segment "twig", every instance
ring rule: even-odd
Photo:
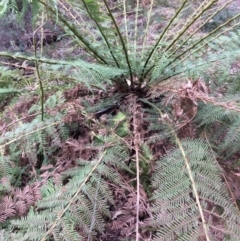
[[[41,239],[40,241],[45,241],[48,236],[54,229],[58,224],[61,219],[64,215],[75,200],[75,198],[79,195],[82,190],[83,187],[91,176],[98,166],[102,160],[106,153],[106,150],[105,150],[97,162],[93,167],[91,171],[88,174],[85,179],[80,186],[78,190],[70,200],[64,209],[59,215],[58,217],[45,234]]]
[[[136,241],[140,240],[139,239],[139,217],[140,193],[140,178],[139,159],[139,145],[140,137],[138,131],[138,120],[137,107],[136,98],[134,95],[133,100],[133,118],[134,136],[134,147],[136,154],[136,175],[137,191],[136,210]]]

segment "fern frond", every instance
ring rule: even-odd
[[[11,88],[0,88],[0,101],[3,102],[5,101],[3,100],[10,98],[8,97],[12,97],[17,94],[21,92],[17,89]]]
[[[9,0],[3,0],[5,1],[1,1],[0,6],[0,16],[3,16],[7,10],[8,6]]]
[[[57,213],[49,212],[44,211],[40,213],[36,213],[33,209],[31,209],[26,217],[19,220],[13,220],[12,223],[13,227],[17,227],[22,229],[24,231],[20,232],[12,232],[10,236],[12,237],[10,238],[20,237],[24,240],[38,240],[44,235],[47,230],[47,225],[45,226],[41,224],[45,223],[49,223],[53,222],[57,215]]]
[[[13,185],[14,183],[19,174],[20,176],[20,171],[19,169],[14,163],[8,156],[0,156],[0,171],[1,169],[0,175],[0,179],[3,178],[8,177],[6,181],[5,179],[5,184],[4,186],[1,182],[1,190],[5,190],[9,191],[12,183]]]
[[[237,118],[237,113],[231,112],[230,110],[226,109],[221,106],[212,105],[210,104],[207,105],[201,104],[197,116],[195,120],[198,122],[200,126],[208,124],[212,124],[216,122],[217,121],[222,121],[227,119],[229,120]]]
[[[240,145],[240,127],[239,129],[240,123],[240,116],[238,116],[238,118],[232,122],[229,128],[222,144],[220,148],[223,151],[221,152],[226,152],[227,157],[228,156],[232,156],[231,155],[239,151]]]
[[[224,104],[220,105],[214,104],[207,104],[209,105],[201,104],[199,106],[199,110],[195,120],[200,126],[205,126],[207,133],[208,131],[208,136],[213,144],[213,146],[218,143],[219,148],[218,149],[219,154],[226,156],[230,156],[235,153],[239,150],[239,110],[237,102],[239,98],[238,96],[230,96],[225,100],[232,104],[235,103],[235,108],[228,107],[229,106],[222,101],[218,103],[224,103]]]
[[[64,240],[79,240],[81,237],[77,231],[77,229],[84,229],[85,236],[87,237],[89,233],[89,228],[93,219],[95,220],[92,229],[95,230],[102,231],[103,227],[102,215],[109,215],[107,204],[108,200],[112,202],[110,193],[108,193],[108,198],[106,199],[106,191],[107,186],[99,175],[95,177],[93,175],[87,184],[85,179],[89,177],[89,172],[92,173],[92,168],[95,167],[92,164],[83,166],[76,171],[79,173],[72,178],[68,175],[72,172],[65,172],[71,180],[65,185],[60,186],[56,185],[51,181],[42,186],[42,198],[36,206],[35,210],[30,211],[27,217],[12,223],[13,226],[18,227],[22,229],[22,234],[30,240],[45,240],[46,232]],[[62,218],[56,223],[57,218],[57,213],[62,213]],[[69,201],[74,195],[74,202]],[[96,209],[93,208],[97,201]],[[25,229],[27,232],[23,233]],[[53,227],[50,230],[49,227]],[[68,207],[67,209],[63,207]]]
[[[237,240],[240,234],[238,228],[240,220],[236,208],[231,203],[228,196],[225,185],[223,185],[219,176],[220,171],[215,159],[214,153],[208,148],[207,144],[200,140],[190,140],[182,142],[183,152],[177,148],[171,151],[165,158],[158,162],[158,166],[154,173],[153,187],[155,191],[151,200],[154,201],[152,208],[154,215],[154,221],[152,221],[153,226],[158,225],[156,237],[152,240],[183,240],[190,240],[188,238],[192,237],[197,239],[203,237],[207,240],[211,240],[217,230],[212,221],[214,217],[222,221],[221,233],[226,237],[229,236],[231,240]],[[205,224],[205,230],[203,227]]]
[[[70,240],[77,241],[81,240],[81,237],[75,229],[74,224],[72,221],[70,216],[66,216],[60,221],[59,226],[62,228],[59,228],[59,232],[61,232],[60,236],[61,238],[61,240]]]

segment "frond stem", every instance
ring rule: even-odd
[[[198,44],[202,42],[209,37],[215,33],[220,29],[227,25],[231,22],[233,21],[240,16],[240,14],[238,14],[223,24],[198,41],[189,48],[177,56],[165,66],[167,67],[169,66],[186,53],[197,46]],[[187,56],[182,59],[171,68],[174,68],[198,51],[206,45],[211,42],[215,39],[222,35],[224,33],[230,30],[239,25],[240,25],[240,23],[237,23],[221,32],[210,40],[211,41],[206,42],[193,51],[191,54]],[[184,71],[176,72],[176,73],[161,80],[162,81],[166,80],[183,72],[185,72],[185,69]],[[149,75],[148,74],[155,66],[153,65],[146,71],[145,76]],[[204,64],[202,64],[194,66],[195,67],[203,65]],[[213,61],[208,61],[210,62],[214,62],[215,60]],[[224,59],[226,58],[222,58],[220,59]]]
[[[135,14],[135,22],[134,37],[134,58],[136,58],[137,41],[138,23],[138,18],[139,4],[139,0],[137,0],[137,4]]]
[[[99,61],[105,64],[108,64],[106,60],[101,56],[98,53],[95,49],[91,47],[90,43],[87,42],[78,31],[74,25],[70,23],[69,22],[65,17],[50,6],[44,1],[42,0],[38,0],[40,3],[47,7],[51,12],[59,17],[59,18],[63,23],[74,35],[76,37],[85,45],[87,49],[86,50],[89,54],[89,52],[92,53],[95,58]]]
[[[143,42],[142,54],[142,58],[143,56],[146,44],[147,38],[148,33],[150,24],[152,10],[153,8],[153,4],[154,0],[151,0],[150,7],[148,11],[148,16],[146,29],[145,30],[145,34]]]
[[[194,12],[192,16],[186,23],[178,33],[177,35],[164,51],[165,54],[177,41],[178,41],[187,30],[197,19],[201,17],[201,15],[211,7],[217,0],[213,0],[210,2],[205,6],[202,5],[206,2],[205,1],[200,5],[198,9]],[[147,75],[155,66],[156,65],[154,65],[148,69],[144,75],[143,80]],[[170,64],[166,65],[169,66],[169,65]],[[199,9],[199,14],[198,12]]]
[[[10,140],[10,141],[5,143],[2,145],[0,145],[0,149],[9,145],[10,144],[15,142],[26,136],[27,136],[41,130],[43,130],[49,127],[60,124],[63,122],[61,121],[57,121],[53,123],[52,123],[48,125],[47,125],[37,128],[36,129],[25,134],[20,135],[15,138]]]
[[[120,68],[120,66],[116,58],[113,53],[112,49],[109,42],[102,29],[99,23],[95,19],[89,10],[89,9],[85,1],[86,0],[82,0],[83,3],[88,13],[91,18],[95,23],[99,30],[107,45],[109,49],[111,55],[115,62],[118,68],[119,66]]]
[[[125,29],[126,37],[127,47],[129,50],[129,45],[128,34],[127,19],[127,15],[126,4],[126,0],[123,0],[123,4],[124,14],[124,21]]]
[[[141,75],[141,82],[143,81],[146,76],[146,74],[144,74],[145,69],[154,53],[158,46],[160,42],[163,38],[170,27],[175,19],[176,19],[179,14],[187,2],[189,0],[185,0],[177,11],[175,15],[173,17],[169,22],[168,24],[161,34],[159,38],[152,49],[143,67],[143,69]]]
[[[96,163],[88,174],[84,180],[81,184],[79,188],[73,196],[69,201],[68,203],[62,212],[60,213],[55,221],[48,230],[45,234],[41,239],[40,241],[44,241],[48,238],[47,237],[54,229],[56,227],[63,216],[64,215],[75,200],[75,198],[79,195],[82,190],[83,187],[89,179],[93,173],[99,165],[106,153],[106,150],[105,150],[97,161]]]
[[[175,141],[179,148],[182,154],[183,160],[184,158],[185,163],[188,173],[192,186],[194,197],[195,197],[198,208],[202,222],[205,235],[207,241],[211,241],[208,233],[208,229],[206,221],[204,216],[203,209],[200,202],[200,198],[198,192],[192,172],[191,167],[183,146],[180,140],[177,136],[176,132],[169,123],[166,122],[166,123],[172,131]],[[161,110],[155,105],[152,102],[152,105],[159,113],[162,119],[164,120],[163,114]]]
[[[110,9],[106,0],[103,0],[105,5],[112,20],[119,37],[122,45],[125,56],[127,63],[130,75],[131,86],[133,86],[133,75],[131,66],[130,61],[128,55],[128,54],[125,43],[124,42],[123,38],[117,24],[115,19]]]
[[[39,65],[37,57],[37,51],[36,46],[35,35],[38,31],[39,29],[43,29],[43,27],[45,24],[44,22],[33,34],[33,43],[34,49],[35,61],[37,77],[40,89],[41,96],[40,100],[41,98],[41,120],[44,121],[44,90],[41,78],[40,76]],[[42,46],[42,43],[41,44]]]
[[[189,48],[174,58],[167,66],[168,66],[173,63],[182,56],[189,51],[194,48],[200,43],[202,42],[209,37],[215,33],[220,29],[227,25],[231,22],[233,21],[240,16],[240,14],[238,14],[223,24],[221,25],[217,28],[204,37],[202,38],[194,44]],[[237,23],[227,29],[224,30],[214,37],[209,41],[200,46],[195,50],[190,54],[192,54],[198,51],[206,45],[211,42],[215,39],[222,35],[224,33],[234,28],[234,27],[239,25],[240,23]],[[174,67],[176,66],[183,61],[189,57],[190,56],[186,56],[186,57],[182,59],[179,63],[177,63]]]
[[[234,1],[232,0],[229,1],[215,12],[203,23],[191,34],[190,34],[188,38],[181,43],[172,53],[170,53],[168,57],[170,57],[178,50],[193,36],[208,22],[217,14],[232,2]]]
[[[207,11],[217,0],[214,0],[210,2],[205,6],[201,7],[204,3],[204,2],[198,7],[200,8],[196,10],[190,18],[178,33],[177,35],[164,51],[165,52],[167,52],[182,36],[187,30],[197,19],[201,17],[203,13]],[[197,13],[198,11],[199,10],[199,13]]]
[[[189,69],[185,69],[178,72],[176,72],[173,74],[166,77],[160,80],[162,81],[159,82],[162,82],[172,77],[176,76],[185,72],[187,71],[185,70],[190,70],[190,67]],[[212,59],[214,60],[209,60],[209,61],[204,63],[198,64],[192,67],[191,69],[194,68],[204,65],[208,64],[209,63],[214,62],[218,59]],[[222,57],[221,60],[228,58],[230,57]],[[239,54],[240,54],[239,50],[238,52],[235,51],[236,55],[237,53]],[[177,66],[176,64],[173,68]],[[187,57],[189,57],[188,55]]]
[[[192,184],[193,193],[197,203],[198,208],[201,218],[203,227],[205,234],[206,239],[207,241],[211,241],[208,233],[208,229],[204,215],[202,205],[201,207],[200,199],[193,175],[192,176],[192,172],[189,161],[186,155],[185,151],[181,142],[179,138],[178,138],[176,133],[174,133],[176,142],[181,152],[187,168],[188,174]]]
[[[140,207],[139,209],[140,201],[140,181],[139,156],[139,149],[140,135],[138,129],[138,124],[137,105],[137,101],[135,96],[133,99],[133,118],[134,136],[134,140],[133,140],[135,152],[136,158],[136,179],[137,191],[136,210],[136,241],[140,240],[139,239],[139,215]]]

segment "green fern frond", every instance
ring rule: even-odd
[[[8,177],[6,180],[5,185],[1,184],[0,183],[1,191],[5,190],[6,191],[10,191],[12,183],[13,184],[15,184],[17,178],[20,174],[21,171],[20,170],[8,156],[0,156],[0,170],[1,170],[0,174],[0,178]]]
[[[1,67],[0,65],[0,88],[6,88],[11,86],[12,87],[14,86],[14,82],[19,78],[20,80],[20,74],[18,70],[9,70],[9,69],[5,67]]]
[[[129,157],[129,150],[125,145],[121,143],[121,145],[117,144],[117,142],[115,142],[114,146],[111,148],[109,148],[107,154],[104,159],[104,164],[105,162],[108,166],[110,164],[114,166],[119,168],[121,170],[125,170],[129,172],[130,173],[132,172],[128,166],[126,165],[126,161],[128,161]],[[114,176],[112,176],[111,180],[114,181]]]
[[[64,174],[68,176],[69,180],[67,184],[58,186],[51,180],[42,187],[42,198],[36,206],[35,211],[30,211],[27,217],[13,222],[13,226],[21,228],[23,232],[29,228],[29,232],[25,233],[29,240],[39,240],[44,237],[48,227],[54,227],[49,235],[52,234],[58,238],[62,237],[62,240],[69,240],[70,236],[74,240],[78,240],[82,237],[76,230],[81,229],[87,238],[90,233],[90,226],[93,231],[103,231],[103,216],[110,216],[108,208],[107,202],[112,202],[111,194],[107,190],[108,188],[101,176],[93,174],[86,184],[86,179],[93,170],[94,165],[91,163],[80,167],[72,173],[70,169]],[[63,217],[59,221],[56,226],[57,213],[62,213]],[[64,207],[68,206],[68,208],[63,212]],[[71,201],[74,195],[74,202]],[[77,176],[73,174],[77,172]],[[108,198],[106,198],[106,194],[108,194]],[[35,216],[35,223],[33,220]],[[76,193],[80,193],[77,196]]]
[[[160,58],[156,60],[155,65],[151,74],[151,82],[152,82],[157,79],[161,76],[165,74],[164,73],[166,70],[166,68],[170,62],[170,61],[167,56],[167,53],[163,53],[163,54]]]
[[[240,221],[237,209],[231,203],[226,190],[226,186],[222,184],[221,178],[219,176],[220,171],[216,161],[214,153],[208,148],[207,144],[200,140],[189,140],[182,142],[182,151],[178,148],[171,151],[165,158],[158,162],[158,166],[155,172],[152,186],[155,191],[150,201],[153,201],[152,210],[154,214],[154,219],[151,224],[156,227],[156,237],[152,240],[190,240],[202,237],[207,240],[211,240],[217,230],[212,221],[214,217],[220,220],[222,224],[221,228],[221,232],[224,237],[229,237],[231,241],[239,239],[239,225]]]
[[[59,226],[62,228],[59,228],[60,236],[61,240],[70,240],[77,241],[81,240],[81,236],[79,234],[74,228],[74,223],[71,219],[71,217],[65,217],[60,221]]]
[[[18,93],[19,93],[19,90],[12,88],[0,88],[0,99],[3,95],[7,95],[15,93],[13,94]]]
[[[10,236],[12,240],[17,240],[14,238],[18,237],[23,240],[40,240],[41,237],[46,233],[47,229],[47,225],[45,226],[41,224],[45,223],[49,223],[53,222],[57,215],[57,213],[51,212],[44,212],[38,213],[34,212],[33,208],[32,207],[26,217],[19,220],[13,220],[12,223],[13,227],[17,227],[22,229],[22,232],[11,232]]]
[[[240,145],[240,116],[238,116],[238,118],[234,121],[231,123],[223,142],[220,148],[223,151],[221,152],[225,152],[227,156],[230,156],[235,153],[239,151]]]
[[[71,79],[75,81],[75,83],[80,83],[87,86],[90,90],[93,86],[95,86],[99,88],[103,88],[107,84],[112,84],[110,83],[119,77],[117,76],[122,77],[120,76],[125,75],[129,72],[128,71],[123,69],[119,69],[114,67],[105,66],[103,65],[91,64],[78,60],[76,61],[69,62],[63,61],[55,62],[54,66],[50,65],[46,66],[46,72],[47,70],[48,74],[52,73],[56,73],[57,70],[60,73],[59,78],[66,78]]]
[[[30,123],[26,124],[22,124],[15,128],[15,130],[9,131],[2,135],[0,139],[0,146],[2,150],[6,150],[9,146],[12,152],[12,156],[14,161],[18,167],[19,163],[18,158],[14,158],[14,156],[19,156],[20,154],[17,148],[21,146],[23,153],[21,154],[26,157],[30,158],[30,162],[36,166],[37,160],[37,154],[45,154],[51,151],[53,147],[47,147],[48,137],[52,138],[56,144],[60,143],[60,139],[57,127],[62,123],[60,119],[61,119],[61,114],[54,117],[57,117],[41,122],[37,117]]]
[[[217,121],[222,122],[232,121],[238,118],[238,113],[234,112],[234,111],[227,108],[225,108],[222,106],[211,104],[206,105],[202,103],[202,104],[199,105],[199,110],[196,117],[195,121],[200,124],[199,125],[199,126],[213,124]]]
[[[50,96],[49,97],[44,103],[44,108],[45,112],[49,111],[54,108],[58,106],[61,106],[65,101],[65,99],[63,95],[62,91],[57,91],[56,93]],[[28,111],[29,115],[30,114],[42,111],[41,110],[41,106],[39,102],[35,104],[31,106],[31,107]]]
[[[204,126],[204,132],[206,136],[210,139],[215,149],[217,144],[218,146],[217,150],[220,156],[225,156],[229,157],[238,152],[239,148],[239,115],[238,104],[239,96],[229,96],[224,101],[220,101],[217,103],[224,103],[227,101],[230,103],[235,103],[235,108],[229,108],[227,104],[222,105],[207,104],[209,105],[201,104],[199,106],[199,110],[195,120],[200,126]]]
[[[8,6],[9,0],[3,0],[5,1],[1,1],[0,6],[0,16],[3,16],[7,10]]]

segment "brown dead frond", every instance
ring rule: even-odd
[[[26,186],[22,189],[19,188],[15,189],[9,194],[5,196],[1,199],[0,210],[0,222],[4,222],[8,219],[15,216],[22,216],[26,214],[31,206],[35,204],[35,202],[39,200],[41,197],[40,189],[41,185],[41,183],[34,183],[36,184]]]

